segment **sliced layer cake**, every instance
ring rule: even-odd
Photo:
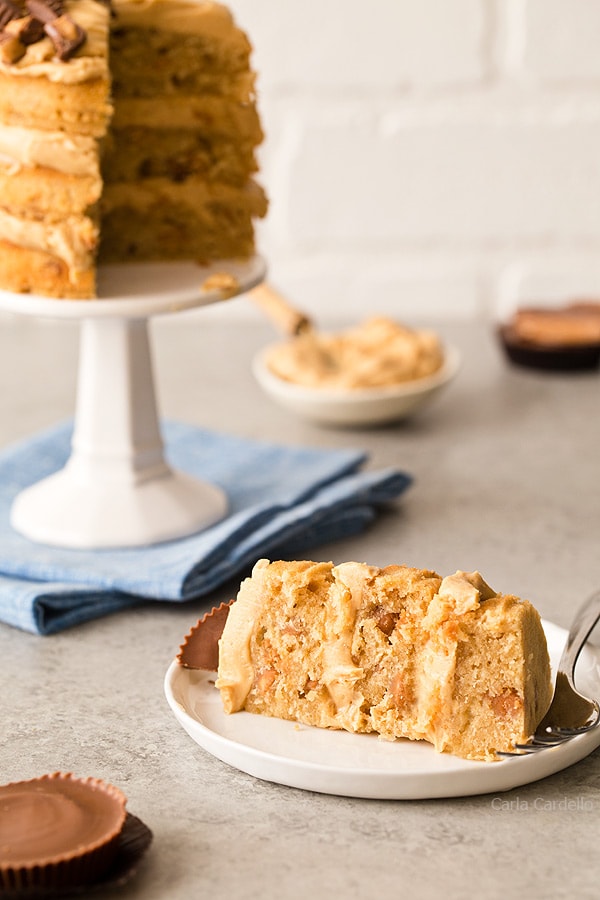
[[[25,5],[0,0],[0,253],[0,288],[58,297],[93,298],[97,260],[113,261],[134,260],[191,259],[203,264],[218,259],[247,257],[254,251],[254,218],[266,214],[266,198],[252,176],[256,170],[255,149],[263,138],[254,98],[254,75],[250,67],[250,44],[225,7],[217,3],[188,0],[114,0],[112,8],[99,0],[28,0]]]

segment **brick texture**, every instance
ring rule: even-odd
[[[529,297],[600,296],[600,56],[596,47],[600,26],[600,0],[378,0],[370,5],[351,0],[310,0],[273,4],[271,0],[232,0],[230,7],[253,41],[261,110],[267,137],[260,154],[261,176],[272,201],[268,218],[259,228],[260,249],[268,259],[271,280],[320,319],[354,318],[372,310],[404,317],[495,315],[498,309]]]

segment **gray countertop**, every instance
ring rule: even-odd
[[[38,637],[0,624],[1,699],[0,768],[2,783],[60,770],[101,777],[123,788],[129,809],[152,829],[155,839],[136,877],[118,892],[93,896],[164,898],[303,898],[307,896],[461,898],[473,893],[486,897],[597,897],[599,880],[600,751],[565,771],[508,793],[447,800],[394,801],[360,800],[307,792],[259,781],[218,761],[194,743],[176,722],[164,698],[163,679],[184,635],[204,610],[230,596],[239,579],[204,601],[177,605],[149,604],[48,637]],[[357,559],[377,565],[404,563],[446,573],[478,568],[495,589],[530,598],[545,618],[567,627],[579,603],[600,584],[600,377],[598,373],[560,376],[513,368],[505,360],[488,325],[438,321],[436,330],[459,346],[465,356],[459,377],[431,406],[408,423],[368,430],[337,430],[304,423],[272,404],[253,382],[249,366],[253,353],[273,337],[267,324],[185,314],[152,322],[153,341],[160,408],[166,416],[254,438],[327,447],[353,446],[367,450],[371,467],[397,466],[416,479],[395,510],[385,512],[365,534],[312,551],[313,559]],[[77,325],[7,316],[0,321],[0,445],[4,445],[73,414],[78,336]]]

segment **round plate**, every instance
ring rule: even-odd
[[[460,355],[457,349],[446,344],[444,348],[444,363],[441,369],[431,375],[389,387],[340,390],[310,388],[285,381],[273,373],[267,364],[267,359],[274,345],[269,345],[258,353],[252,364],[254,376],[265,392],[277,403],[308,419],[326,424],[349,426],[367,426],[402,420],[415,412],[431,400],[456,376],[460,367]]]
[[[264,780],[294,787],[333,795],[378,799],[428,799],[474,795],[508,790],[549,776],[584,758],[600,744],[600,727],[559,746],[533,754],[491,762],[475,762],[436,752],[429,743],[404,740],[392,742],[380,740],[375,734],[353,734],[343,731],[324,730],[244,712],[228,715],[223,712],[219,693],[214,686],[216,674],[183,668],[174,660],[167,672],[165,682],[166,697],[177,719],[193,740],[217,758],[242,771]],[[579,659],[576,682],[582,691],[594,697],[600,697],[600,649],[587,646]],[[543,622],[554,669],[566,639],[566,631],[551,623]]]
[[[57,299],[30,294],[22,294],[0,291],[0,309],[11,312],[51,318],[83,318],[112,317],[137,319],[189,309],[221,301],[250,290],[265,278],[266,264],[262,257],[257,255],[240,262],[229,260],[216,262],[208,266],[201,266],[193,262],[128,263],[100,266],[98,272],[98,300],[79,300]],[[218,288],[218,282],[211,277],[225,274],[235,280],[225,288]]]

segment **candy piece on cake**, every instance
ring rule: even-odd
[[[494,592],[478,573],[458,572],[443,579],[435,573],[404,566],[375,567],[352,561],[336,566],[329,562],[260,560],[243,584],[228,614],[219,644],[218,688],[227,714],[241,710],[293,720],[312,726],[376,733],[387,739],[428,740],[438,750],[471,759],[494,760],[497,751],[509,751],[530,736],[548,708],[552,693],[548,652],[540,617],[530,602]]]

